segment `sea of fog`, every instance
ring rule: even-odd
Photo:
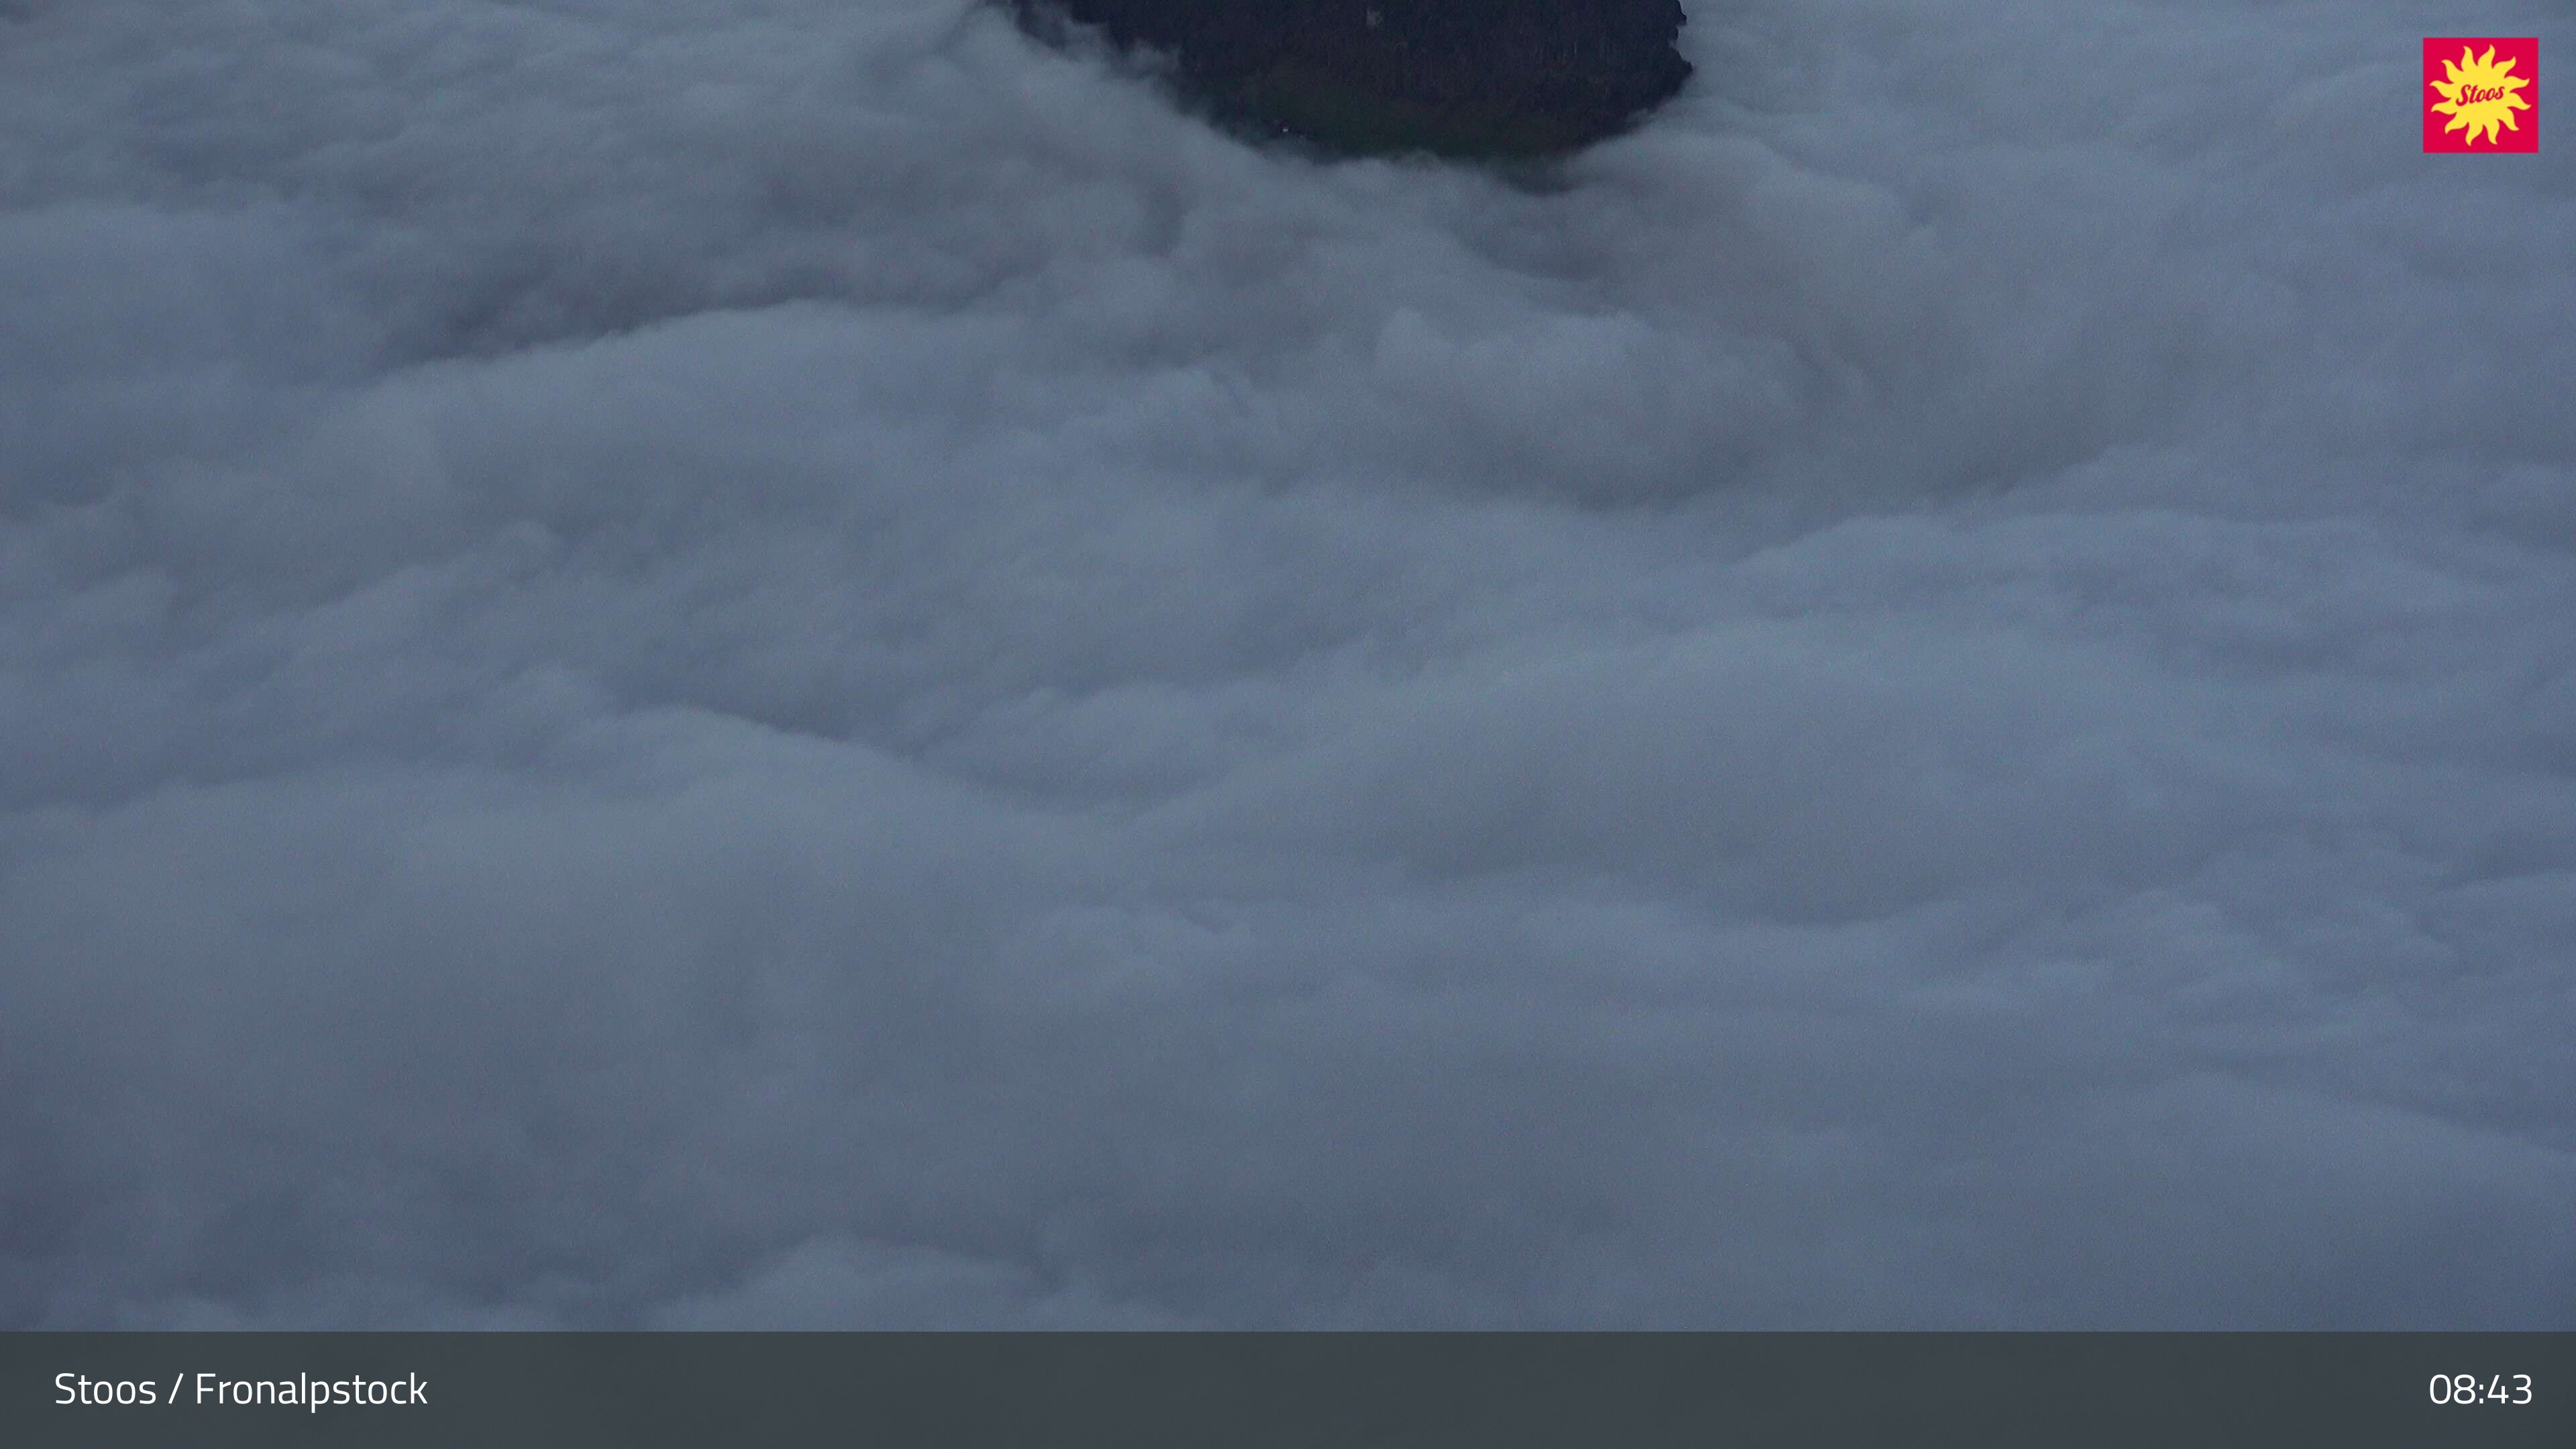
[[[1691,89],[1638,133],[1539,177],[1255,152],[1187,120],[1132,74],[1039,47],[969,0],[0,0],[0,1326],[878,1326],[2571,1327],[2576,1308],[2576,122],[2545,99],[2539,156],[2422,155],[2419,41],[2469,30],[2576,48],[2558,0],[1693,0]]]

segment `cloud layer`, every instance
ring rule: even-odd
[[[2559,148],[2493,161],[2417,155],[2416,39],[2461,23],[2426,3],[1759,1],[1693,6],[1694,88],[1645,131],[1540,179],[1252,153],[1179,117],[1132,74],[1042,49],[962,0],[0,0],[0,1325],[2576,1326],[2576,420],[2576,177]],[[2558,39],[2539,0],[2497,0],[2482,24]]]

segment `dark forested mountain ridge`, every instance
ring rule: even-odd
[[[1678,0],[1009,0],[1040,31],[1066,20],[1096,29],[1122,48],[1149,50],[1170,58],[1182,89],[1225,120],[1259,132],[1300,136],[1331,149],[1357,153],[1423,151],[1472,156],[1525,156],[1570,150],[1619,133],[1678,90],[1692,71],[1674,45],[1686,18]]]

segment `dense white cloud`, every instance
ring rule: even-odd
[[[0,57],[0,1323],[2519,1326],[2576,1324],[2576,418],[2576,167],[2416,154],[2415,41],[2466,22],[2429,2],[1758,0],[1693,7],[1694,88],[1643,132],[1540,178],[1248,152],[1096,61],[1051,54],[964,0],[4,0]],[[2494,0],[2480,27],[2568,39],[2540,0]]]

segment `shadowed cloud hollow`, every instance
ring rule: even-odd
[[[0,6],[0,1325],[846,1325],[2567,1326],[2576,1321],[2576,429],[2562,394],[2576,367],[2576,177],[2563,158],[2420,155],[2417,51],[2458,16],[2423,2],[1768,0],[1691,7],[1682,93],[1536,190],[1468,168],[1246,148],[1107,65],[965,0],[21,0]],[[2558,8],[2499,0],[2480,25],[2565,39]]]

